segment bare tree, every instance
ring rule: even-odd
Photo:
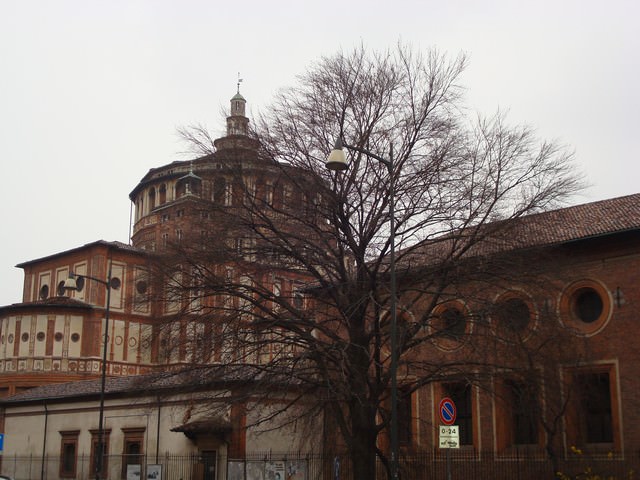
[[[177,130],[178,137],[186,143],[188,147],[187,151],[182,153],[186,155],[207,155],[213,153],[215,150],[214,139],[206,126],[202,124],[194,124],[187,127],[179,127]]]
[[[499,285],[513,270],[514,258],[499,260],[500,253],[519,246],[509,231],[518,218],[560,204],[581,186],[571,164],[571,155],[554,143],[540,142],[529,128],[508,126],[502,115],[468,120],[462,102],[462,87],[457,83],[466,63],[464,56],[451,59],[432,50],[422,55],[403,45],[387,52],[371,52],[361,48],[321,59],[300,76],[296,86],[282,90],[255,129],[262,145],[260,160],[276,173],[275,182],[253,184],[261,174],[228,166],[242,200],[230,207],[213,203],[201,206],[211,213],[210,237],[183,242],[162,258],[164,272],[172,276],[180,297],[198,300],[184,303],[175,321],[210,321],[206,329],[219,344],[212,362],[224,363],[226,369],[253,367],[257,373],[252,380],[288,388],[277,392],[283,400],[281,414],[295,404],[297,417],[326,412],[334,421],[340,441],[349,452],[355,478],[375,478],[376,456],[388,465],[388,453],[382,441],[389,424],[390,355],[389,278],[390,233],[395,236],[397,249],[399,314],[399,381],[405,393],[454,375],[485,375],[500,362],[487,346],[487,329],[459,329],[458,320],[443,307],[458,298],[481,299],[485,284]],[[331,174],[323,163],[336,138],[386,158],[393,147],[393,171],[363,153],[352,154],[349,170]],[[452,356],[433,346],[439,341],[463,342],[464,350]],[[397,200],[394,232],[389,231],[389,193],[392,189]],[[273,394],[275,390],[251,384],[251,398]],[[481,323],[481,317],[465,314],[466,320]],[[250,394],[237,387],[238,399]],[[279,198],[271,198],[270,187]]]

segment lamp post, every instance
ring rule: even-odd
[[[110,262],[106,281],[101,279],[86,275],[77,275],[71,272],[64,284],[64,289],[68,291],[75,291],[78,289],[77,284],[77,278],[87,279],[95,281],[105,286],[106,290],[105,325],[104,327],[101,378],[98,433],[98,442],[96,450],[95,465],[95,479],[99,480],[103,470],[104,450],[104,403],[107,368],[107,350],[111,291],[112,287],[111,280],[111,264]]]
[[[390,230],[389,236],[390,248],[390,289],[391,297],[390,301],[391,321],[391,354],[390,373],[391,407],[390,432],[391,462],[391,475],[393,480],[397,480],[399,476],[398,459],[399,450],[398,431],[398,399],[397,376],[398,351],[397,340],[397,287],[395,257],[395,203],[393,149],[391,144],[388,159],[359,147],[345,144],[339,137],[326,161],[326,167],[331,170],[344,171],[349,167],[344,149],[358,152],[379,161],[387,167],[390,182],[389,193],[389,218]]]

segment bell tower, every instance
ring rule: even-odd
[[[227,128],[226,136],[215,140],[214,143],[216,150],[227,150],[241,148],[257,151],[259,144],[257,140],[249,137],[249,120],[246,116],[246,101],[239,91],[240,84],[242,80],[238,79],[237,92],[230,100],[230,115],[226,118]]]
[[[237,93],[231,98],[231,108],[230,115],[227,119],[227,136],[240,135],[248,136],[248,127],[249,119],[245,116],[246,100],[240,93],[239,89],[242,79],[239,78],[237,85]]]

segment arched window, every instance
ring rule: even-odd
[[[149,209],[152,210],[155,208],[156,204],[156,191],[154,187],[151,187],[148,194],[149,198]]]
[[[213,196],[213,200],[216,204],[223,205],[225,202],[225,197],[227,188],[226,185],[226,181],[224,177],[217,177],[214,182]]]

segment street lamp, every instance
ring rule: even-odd
[[[112,290],[111,265],[110,263],[106,281],[101,279],[86,275],[77,275],[72,272],[69,275],[64,284],[64,289],[70,292],[78,289],[77,282],[77,278],[93,280],[105,286],[106,290],[105,327],[104,325],[102,363],[99,413],[98,436],[98,442],[96,450],[95,471],[95,479],[99,480],[103,469],[104,450],[104,403],[107,368],[107,351],[111,290]]]
[[[390,366],[391,400],[390,436],[391,450],[391,475],[393,480],[397,480],[399,476],[398,459],[399,448],[398,435],[398,399],[397,376],[398,350],[397,343],[397,289],[395,255],[395,210],[393,148],[391,144],[388,160],[365,149],[345,144],[339,137],[326,161],[326,168],[342,172],[348,168],[348,163],[344,149],[361,153],[382,163],[387,167],[390,183],[389,193],[390,253],[391,327],[391,361]]]

